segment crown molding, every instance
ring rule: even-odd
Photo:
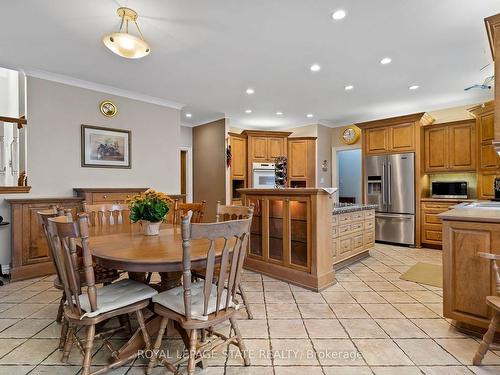
[[[162,106],[179,110],[183,108],[186,105],[179,103],[139,93],[110,86],[76,78],[35,69],[20,69],[27,76],[46,80],[77,87],[113,95],[124,97],[130,99]]]

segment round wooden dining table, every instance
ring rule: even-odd
[[[104,228],[96,227],[91,228],[89,241],[92,254],[96,263],[104,267],[128,272],[131,278],[141,281],[141,275],[151,272],[159,272],[162,279],[158,289],[165,290],[180,285],[180,274],[183,270],[183,256],[181,228],[170,224],[163,225],[158,236],[143,236],[140,226],[136,224],[131,225],[117,226]],[[210,240],[190,240],[191,269],[204,268],[206,264],[207,255],[210,245]],[[139,330],[133,336],[119,351],[119,357],[126,357],[135,351],[145,349],[145,344]],[[146,324],[149,333],[154,336],[159,329],[160,321],[159,317],[155,317]],[[180,334],[185,343],[189,348],[189,338],[187,334],[178,324],[174,323],[174,327]],[[221,256],[224,240],[220,239],[215,244],[217,261]]]

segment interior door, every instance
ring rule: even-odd
[[[414,153],[407,153],[405,154],[393,154],[387,156],[387,198],[388,212],[406,214],[415,214],[415,193],[414,170]]]

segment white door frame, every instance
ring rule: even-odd
[[[185,146],[181,146],[179,151],[185,151],[187,152],[186,169],[186,201],[187,203],[191,203],[193,199],[193,169],[192,152],[192,148],[190,147]]]
[[[355,147],[347,145],[343,146],[336,146],[332,147],[332,186],[339,188],[335,194],[336,201],[338,202],[340,192],[339,179],[339,169],[337,157],[337,153],[340,151],[355,150],[361,150],[361,147]],[[363,197],[360,198],[363,200]],[[363,180],[361,183],[363,184]]]

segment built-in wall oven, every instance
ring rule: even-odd
[[[275,185],[275,167],[274,163],[253,163],[252,167],[253,175],[252,173],[253,179],[253,188],[273,188]]]

